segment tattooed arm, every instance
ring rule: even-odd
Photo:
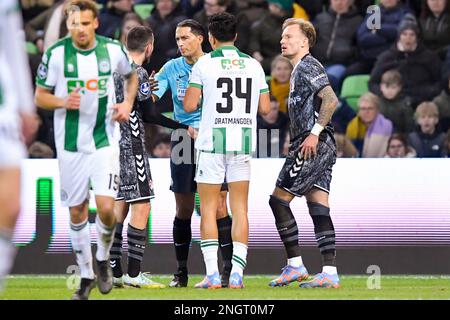
[[[325,127],[330,121],[338,103],[338,99],[333,90],[330,86],[326,86],[316,95],[322,99],[321,107],[318,118],[317,123],[323,127]]]
[[[321,98],[322,100],[321,106],[316,124],[314,125],[313,129],[310,134],[303,142],[300,146],[300,157],[306,160],[311,157],[315,157],[317,153],[317,147],[320,131],[329,123],[338,103],[338,99],[330,85],[326,86],[318,92],[317,96]]]

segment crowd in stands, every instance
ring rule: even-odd
[[[341,99],[332,120],[340,157],[450,157],[450,0],[268,0],[98,0],[101,10],[98,34],[124,41],[127,31],[137,25],[149,25],[155,33],[155,50],[149,63],[145,67],[150,71],[158,71],[167,60],[179,56],[174,34],[177,24],[187,18],[193,18],[206,27],[209,15],[226,10],[238,17],[238,36],[236,44],[240,50],[249,54],[261,63],[266,73],[271,92],[271,113],[258,117],[258,157],[284,156],[289,142],[289,116],[287,108],[290,74],[293,68],[289,61],[280,55],[280,43],[283,21],[290,17],[307,19],[313,23],[317,32],[317,42],[311,52],[324,66],[334,90]],[[23,16],[30,64],[34,77],[43,52],[57,40],[67,35],[64,13],[68,0],[20,0]],[[30,147],[31,158],[55,157],[52,118],[52,112],[39,110],[41,124],[36,143]],[[154,157],[166,157],[170,152],[170,136],[168,130],[150,126],[148,130],[149,150]],[[169,93],[157,102],[157,111],[171,113],[173,108]],[[211,48],[206,38],[203,49],[208,53]]]

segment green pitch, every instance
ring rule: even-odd
[[[301,289],[294,283],[287,287],[273,288],[268,287],[267,283],[275,276],[248,276],[244,278],[245,289],[218,289],[214,290],[194,289],[193,285],[203,278],[199,276],[189,276],[189,288],[141,289],[128,288],[114,289],[109,295],[103,295],[95,288],[91,294],[91,299],[173,299],[177,300],[216,299],[226,300],[231,299],[241,300],[246,299],[252,300],[293,299],[450,299],[450,276],[382,276],[380,285],[381,289],[368,289],[368,276],[340,276],[342,289]],[[7,279],[6,290],[0,295],[0,299],[39,299],[66,300],[70,298],[74,290],[67,288],[73,286],[69,276],[13,276]],[[171,278],[167,276],[156,276],[152,279],[165,284],[169,283]]]

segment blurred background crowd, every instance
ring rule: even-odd
[[[155,48],[152,58],[144,67],[150,72],[159,70],[166,61],[179,56],[175,37],[177,23],[189,17],[200,22],[206,29],[208,17],[215,13],[226,11],[238,17],[238,35],[236,46],[259,61],[265,70],[271,93],[271,113],[258,117],[258,157],[284,157],[289,144],[289,116],[287,108],[290,75],[293,67],[287,59],[279,55],[282,26],[285,19],[292,17],[310,20],[317,30],[317,43],[311,52],[324,65],[332,86],[339,97],[339,104],[332,120],[338,149],[338,157],[450,157],[450,0],[379,0],[373,1],[357,0],[97,0],[101,10],[98,34],[124,41],[127,31],[138,25],[149,25],[155,33]],[[67,35],[64,12],[68,0],[20,0],[23,15],[29,61],[34,78],[43,52],[57,40]],[[37,140],[30,148],[30,158],[54,158],[56,154],[54,143],[52,112],[39,109],[40,125]],[[170,132],[158,126],[148,125],[146,129],[147,147],[152,157],[170,157]],[[157,104],[158,111],[170,116],[173,110],[169,91]],[[206,38],[203,44],[205,52],[210,52],[211,48]]]

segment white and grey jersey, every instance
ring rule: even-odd
[[[318,60],[308,53],[307,55],[300,60],[295,67],[292,73],[290,83],[290,91],[288,103],[289,116],[291,121],[290,127],[291,141],[302,139],[309,134],[317,120],[320,111],[321,103],[321,99],[317,95],[322,89],[330,84],[324,68]],[[332,137],[333,129],[330,123],[325,127],[324,132],[329,133]]]

